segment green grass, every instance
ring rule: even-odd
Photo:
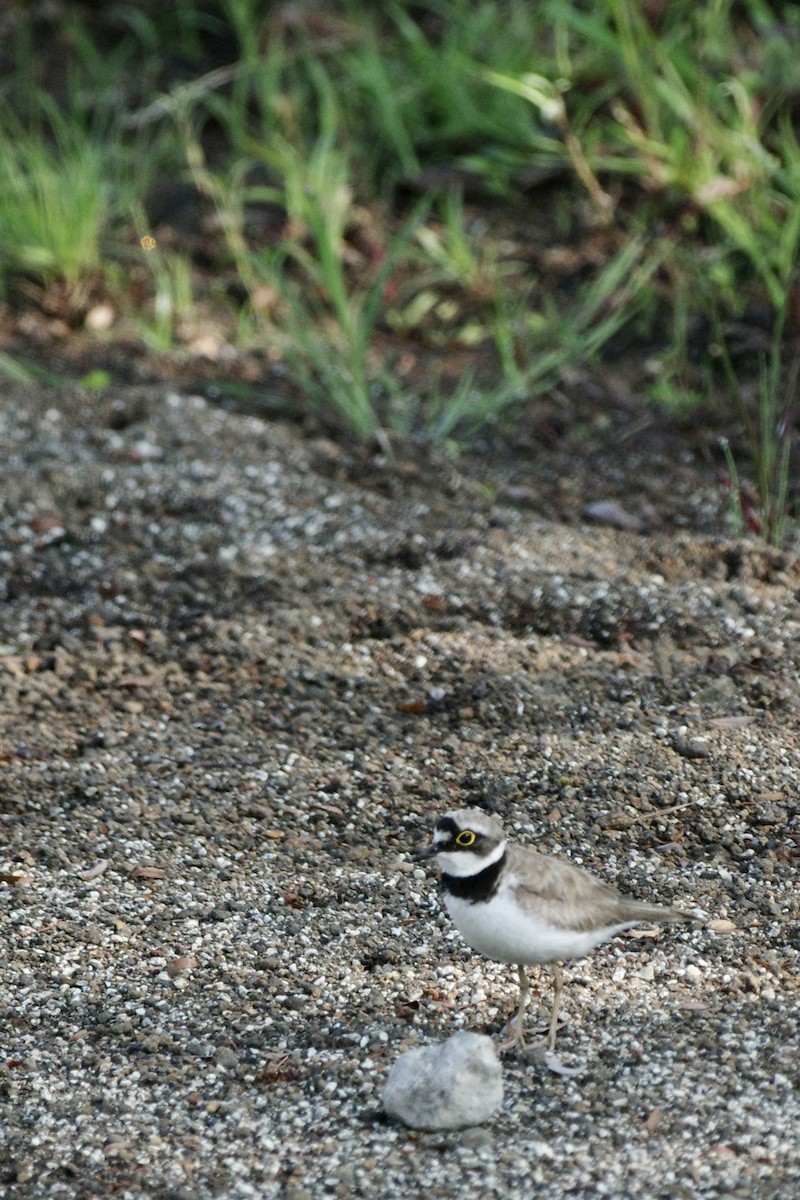
[[[747,488],[728,438],[722,438],[721,447],[729,477],[732,529],[739,536],[748,528],[758,534],[769,544],[779,547],[785,543],[792,519],[798,517],[797,504],[790,501],[792,457],[797,445],[797,402],[800,397],[800,357],[795,356],[787,371],[782,356],[783,334],[788,313],[785,307],[779,314],[773,330],[769,354],[761,356],[757,390],[757,403],[755,416],[734,369],[723,335],[718,329],[718,345],[743,429],[742,445],[749,458],[753,475],[753,487]],[[753,491],[754,504],[746,503],[748,489]]]
[[[97,272],[102,262],[103,244],[112,217],[112,196],[109,181],[109,148],[97,143],[83,128],[64,119],[52,103],[43,101],[40,118],[27,127],[6,108],[0,112],[0,271],[5,279],[19,273],[46,279],[59,278],[72,285]]]
[[[231,339],[257,341],[283,362],[312,406],[358,439],[394,430],[461,439],[487,420],[513,420],[514,405],[556,382],[563,367],[594,357],[629,322],[661,338],[664,372],[652,389],[656,399],[685,411],[705,389],[692,383],[690,331],[698,315],[739,316],[750,302],[770,306],[776,316],[776,340],[749,415],[749,454],[761,489],[766,538],[785,538],[795,436],[788,425],[775,457],[767,452],[781,385],[784,323],[797,285],[800,250],[800,147],[796,133],[800,69],[800,15],[793,4],[681,0],[649,8],[633,0],[433,0],[375,5],[353,0],[316,9],[237,0],[182,0],[174,6],[110,4],[92,27],[66,15],[51,26],[49,48],[21,4],[13,38],[0,56],[0,293],[11,298],[30,284],[93,285],[137,295],[139,334],[162,353],[178,342],[198,303],[195,247],[167,237],[144,260],[139,249],[153,179],[191,179],[218,223],[203,252],[239,299],[219,311]],[[605,251],[560,288],[530,259],[508,251],[503,229],[524,222],[544,206],[551,235],[569,246],[605,229]],[[405,342],[423,350],[473,353],[474,363],[459,387],[397,383],[392,367]],[[268,206],[284,218],[269,237],[253,236],[252,215]],[[730,379],[731,419],[743,417]],[[467,204],[463,181],[479,199]],[[158,48],[170,46],[170,70]],[[557,179],[545,192],[536,180]]]

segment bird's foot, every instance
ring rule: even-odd
[[[505,1053],[513,1049],[524,1051],[528,1049],[528,1044],[524,1036],[522,1024],[517,1017],[512,1017],[503,1028],[502,1033],[504,1036],[498,1044],[497,1049],[499,1054]]]
[[[529,1040],[525,1038],[523,1027],[517,1015],[508,1020],[502,1031],[503,1038],[498,1044],[497,1048],[499,1055],[512,1050],[517,1050],[529,1057],[544,1060],[549,1054],[554,1056],[557,1034],[566,1027],[566,1022],[560,1022],[554,1027],[550,1026],[537,1031],[540,1035]]]

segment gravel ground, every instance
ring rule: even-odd
[[[99,398],[5,387],[0,409],[5,466],[0,518],[3,576],[0,730],[0,923],[8,947],[0,997],[0,1182],[7,1197],[240,1198],[567,1196],[787,1198],[800,1186],[798,1067],[798,787],[800,783],[800,564],[797,557],[712,537],[719,502],[692,455],[646,455],[613,435],[582,447],[568,438],[522,465],[496,455],[391,463],[158,388]],[[409,862],[438,811],[469,804],[494,809],[519,839],[579,862],[642,898],[696,907],[707,919],[696,927],[623,937],[567,968],[561,1058],[586,1070],[567,1079],[512,1054],[505,1059],[505,1107],[492,1125],[452,1135],[413,1134],[381,1118],[382,1083],[400,1050],[465,1029],[498,1034],[517,997],[515,973],[470,954],[440,912],[434,875]],[[647,533],[582,524],[581,505],[609,498],[643,515]],[[546,979],[532,1003],[550,1003]]]

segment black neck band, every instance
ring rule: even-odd
[[[476,874],[465,876],[457,876],[443,872],[441,881],[444,889],[448,894],[474,903],[488,900],[496,891],[499,877],[506,861],[506,851],[499,859]]]

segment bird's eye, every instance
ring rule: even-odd
[[[461,847],[469,847],[476,841],[476,835],[473,831],[465,830],[458,834],[455,840],[456,844]]]

